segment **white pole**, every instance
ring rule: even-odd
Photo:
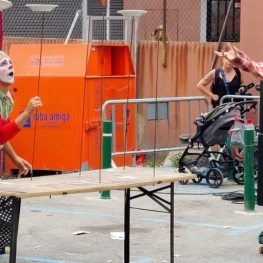
[[[107,34],[106,39],[109,40],[110,40],[110,22],[107,18],[107,23],[106,21],[107,25],[107,29],[106,34]],[[106,13],[106,17],[109,17],[110,15],[110,0],[107,0],[107,6]]]
[[[133,53],[134,60],[134,68],[136,73],[137,71],[137,61],[138,53],[139,37],[139,17],[136,17],[134,21],[135,28],[134,37],[134,52],[133,50],[134,54]]]
[[[87,0],[82,0],[82,41],[83,43],[87,43]]]
[[[64,44],[68,44],[70,38],[72,33],[77,21],[79,16],[81,15],[79,14],[83,11],[79,10],[77,11],[71,26],[65,41]]]

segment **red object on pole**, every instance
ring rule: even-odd
[[[101,3],[104,7],[106,4],[106,0],[100,0]]]
[[[145,161],[145,154],[139,154],[137,155],[136,156],[136,165],[139,165],[144,163]],[[136,149],[139,151],[140,151],[140,149]]]
[[[3,25],[2,12],[0,12],[0,50],[2,50],[3,44]],[[2,161],[3,155],[2,151],[0,151],[0,173],[2,176],[3,170],[3,163]]]
[[[3,25],[2,12],[0,12],[0,50],[2,50],[3,46]]]

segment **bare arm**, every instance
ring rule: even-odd
[[[42,103],[39,97],[35,97],[30,99],[26,108],[24,112],[19,115],[15,120],[5,125],[3,125],[0,121],[0,144],[4,144],[5,143],[15,136],[21,129],[27,120],[35,111],[37,107],[42,106]]]
[[[5,154],[11,159],[13,159],[17,156],[10,143],[8,142],[4,144],[2,149]]]
[[[28,103],[27,107],[24,112],[21,113],[15,120],[15,122],[20,129],[21,129],[27,120],[36,110],[39,106],[42,106],[42,103],[39,97],[36,96],[36,97],[30,99]]]
[[[30,172],[32,173],[32,166],[25,160],[18,156],[9,142],[8,142],[4,144],[2,149],[3,151],[12,161],[19,169],[19,175],[27,175],[29,171]]]
[[[218,100],[218,96],[217,95],[212,93],[209,88],[206,87],[206,86],[214,81],[215,75],[215,70],[213,69],[202,79],[201,79],[197,85],[197,87],[201,92],[204,95],[208,97],[210,98],[208,99]]]

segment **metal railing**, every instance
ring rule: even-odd
[[[138,33],[139,27],[139,21],[141,16],[147,13],[147,11],[141,10],[120,10],[116,13],[122,14],[118,16],[110,16],[108,12],[106,16],[90,16],[86,15],[87,13],[86,9],[82,11],[80,10],[77,11],[67,36],[64,44],[68,44],[70,38],[78,19],[82,13],[83,22],[82,29],[82,43],[101,43],[113,41],[117,43],[121,42],[126,44],[130,46],[130,50],[135,70],[136,72],[138,56],[139,37]]]
[[[104,103],[102,107],[102,122],[111,120],[113,129],[112,134],[112,156],[131,155],[142,153],[149,154],[149,153],[160,152],[175,151],[184,150],[186,147],[182,145],[178,135],[185,134],[192,134],[196,132],[196,127],[194,123],[194,119],[200,116],[202,111],[207,113],[209,110],[209,103],[205,97],[201,96],[197,96],[195,97],[181,97],[155,98],[120,100],[109,100]],[[139,113],[145,124],[144,131],[146,135],[155,133],[157,139],[155,147],[149,143],[149,137],[148,135],[143,142],[137,142],[138,132],[135,138],[136,144],[136,148],[133,150],[116,152],[116,112],[115,107],[118,105],[122,105],[123,118],[124,128],[127,124],[127,108],[131,105],[135,105],[135,112],[128,114],[135,114],[136,123],[134,129],[138,131],[137,126],[138,106],[142,105],[142,109],[139,109]],[[152,121],[155,121],[156,131],[153,131]],[[111,117],[107,119],[107,113],[110,109]],[[167,145],[164,145],[164,141],[166,141]],[[126,141],[124,137],[122,141]]]
[[[248,96],[242,95],[226,95],[222,97],[220,101],[220,105],[230,100],[232,102],[234,102],[236,100],[244,100],[242,101],[256,100],[258,103],[257,108],[260,109],[260,96],[254,96],[246,95]],[[260,118],[259,114],[257,114],[257,123],[259,123],[259,118]]]
[[[87,16],[87,22],[86,31],[84,31],[83,36],[83,42],[86,43],[91,43],[91,42],[104,40],[105,41],[115,40],[122,41],[128,43],[129,43],[127,39],[125,39],[124,28],[126,23],[125,23],[127,19],[125,17],[121,16]],[[113,30],[112,24],[114,24],[115,30]]]

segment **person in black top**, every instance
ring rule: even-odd
[[[234,68],[231,62],[224,58],[222,58],[223,65],[222,68],[213,69],[202,79],[201,79],[197,85],[197,88],[206,96],[210,99],[213,106],[214,107],[218,106],[221,98],[225,95],[235,95],[237,91],[241,91],[244,84],[243,76],[241,72],[238,68]],[[227,84],[226,85],[223,79],[222,72],[225,76],[225,80]]]

